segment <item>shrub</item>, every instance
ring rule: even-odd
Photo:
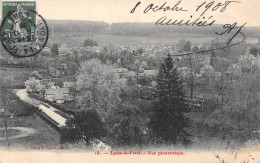
[[[106,135],[106,130],[104,129],[104,125],[100,118],[98,114],[95,110],[88,110],[86,111],[82,111],[78,112],[70,119],[66,121],[66,125],[65,127],[61,129],[60,138],[60,142],[63,143],[73,143],[73,144],[77,143],[82,140],[85,141],[85,142],[87,146],[91,146],[93,142],[96,143],[98,139]]]

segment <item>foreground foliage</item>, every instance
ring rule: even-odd
[[[60,141],[62,143],[76,143],[82,140],[86,143],[87,147],[88,146],[92,145],[93,142],[95,142],[102,137],[106,135],[106,130],[104,129],[104,125],[100,118],[98,114],[95,110],[88,110],[86,111],[77,112],[71,119],[66,122],[66,126],[61,130]]]
[[[159,72],[157,76],[157,85],[155,90],[155,94],[156,98],[154,101],[154,113],[151,118],[151,122],[150,125],[152,130],[157,137],[161,138],[166,142],[175,144],[178,143],[188,144],[189,140],[188,137],[189,135],[185,129],[189,124],[189,120],[182,114],[188,110],[188,107],[185,102],[184,94],[182,90],[183,82],[176,68],[173,63],[173,59],[168,55],[161,64]]]

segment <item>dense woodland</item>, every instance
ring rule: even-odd
[[[207,35],[215,35],[215,31],[220,33],[224,31],[223,26],[224,25],[218,24],[208,27],[202,27],[194,26],[190,27],[170,26],[164,26],[154,25],[154,23],[114,23],[110,24],[103,22],[82,21],[68,20],[67,21],[63,20],[47,20],[50,32],[62,34],[66,34],[77,35],[77,33],[96,34],[100,34],[100,33],[117,35],[140,36],[155,36],[159,37],[163,35],[165,37],[164,32],[169,34],[174,33],[198,34]],[[260,29],[257,27],[243,27],[243,33],[248,37],[255,37],[260,39]]]

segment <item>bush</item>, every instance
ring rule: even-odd
[[[133,105],[128,103],[124,103],[126,104],[121,104],[118,109],[114,110],[113,115],[114,115],[109,121],[109,139],[113,141],[113,145],[118,147],[122,146],[126,146],[130,147],[135,146],[139,146],[139,147],[147,145],[149,140],[148,141],[149,132],[147,126],[146,128],[148,121],[149,123],[149,118],[145,115],[143,115],[147,112],[145,112],[136,106]]]
[[[82,111],[78,112],[70,119],[66,121],[66,126],[61,129],[60,138],[60,142],[63,143],[77,143],[82,140],[84,140],[87,146],[88,146],[92,145],[93,141],[95,144],[99,138],[100,139],[104,136],[106,135],[106,130],[104,129],[104,125],[100,118],[98,114],[95,110],[89,110],[85,111]]]
[[[258,139],[250,139],[245,142],[246,147],[253,147],[259,145],[259,143],[260,143]]]

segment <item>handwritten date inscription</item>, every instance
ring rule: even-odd
[[[189,19],[177,19],[167,18],[167,16],[163,16],[156,21],[154,25],[167,25],[188,26],[198,26],[200,27],[211,26],[217,22],[214,18],[213,14],[216,12],[221,13],[221,14],[225,12],[232,3],[242,3],[239,1],[233,1],[217,2],[213,1],[209,2],[205,1],[195,6],[194,10],[190,11],[193,12],[199,12],[200,16],[196,18],[191,14]],[[146,14],[150,12],[156,13],[161,11],[162,12],[188,12],[189,10],[182,5],[182,1],[180,0],[177,3],[173,4],[169,4],[166,2],[162,3],[161,5],[157,5],[152,3],[147,6],[144,7],[143,14]],[[245,36],[242,32],[242,28],[247,24],[245,22],[244,24],[240,26],[239,27],[237,22],[232,23],[223,25],[224,32],[215,32],[216,35],[221,35],[228,34],[234,30],[234,34],[228,42],[227,45],[229,45],[234,38],[239,34],[243,36],[243,40],[240,43],[244,41],[245,40]],[[131,13],[133,14],[142,5],[141,1],[139,1],[130,12]],[[212,14],[213,15],[205,16],[208,14]]]

